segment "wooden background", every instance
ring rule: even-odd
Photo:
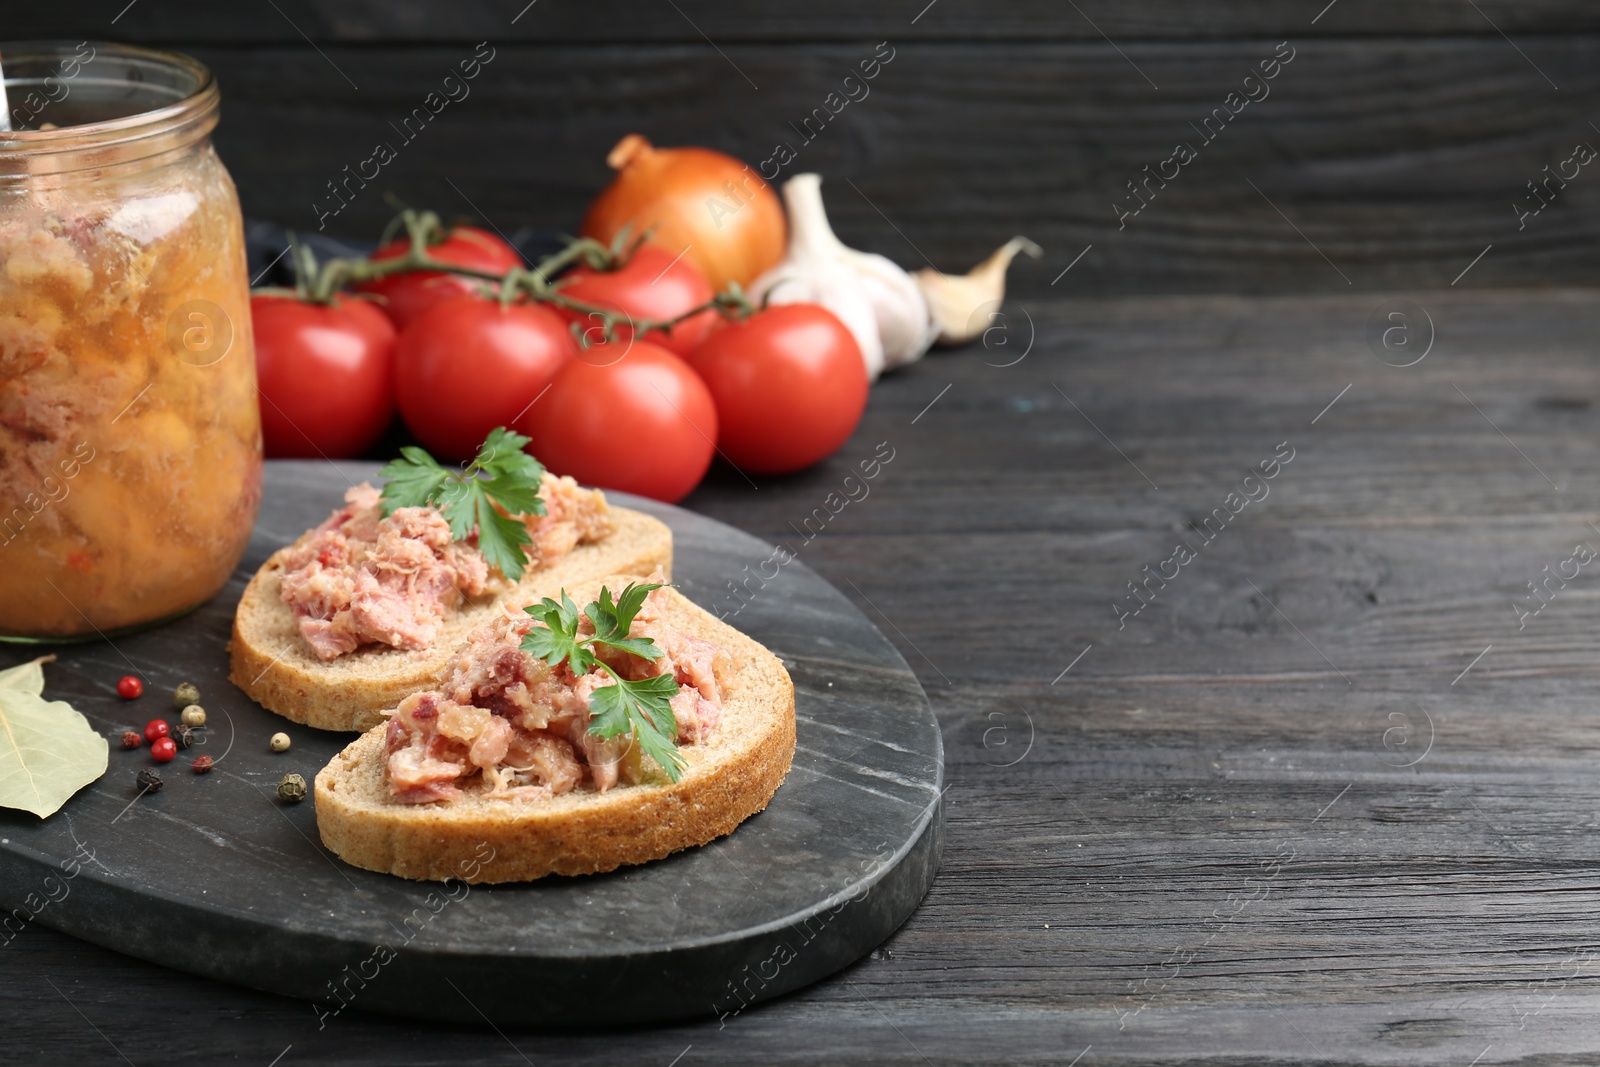
[[[350,1012],[321,1032],[308,1006],[165,972],[33,927],[0,951],[0,1044],[17,1062],[340,1064],[1158,1063],[1585,1064],[1600,1061],[1596,733],[1600,593],[1592,563],[1520,630],[1513,602],[1582,543],[1600,547],[1593,234],[1599,173],[1584,173],[1519,234],[1511,206],[1527,182],[1594,132],[1600,8],[1575,2],[1033,3],[784,4],[676,3],[192,4],[115,0],[94,17],[33,7],[8,14],[8,35],[114,36],[186,46],[220,70],[227,105],[219,142],[252,214],[304,227],[320,184],[483,38],[500,50],[466,102],[453,106],[395,163],[393,188],[408,199],[513,225],[575,226],[615,137],[636,128],[663,143],[710,143],[755,159],[881,39],[898,49],[869,96],[808,147],[846,238],[916,266],[919,249],[943,267],[964,264],[1016,230],[1047,246],[988,345],[935,356],[879,383],[863,426],[835,459],[797,477],[746,482],[722,467],[686,504],[771,540],[784,538],[880,440],[897,450],[867,499],[849,506],[801,555],[860,604],[917,669],[944,727],[949,771],[947,858],[923,909],[878,952],[835,979],[733,1020],[603,1034],[426,1027]],[[1286,39],[1299,51],[1272,89],[1121,233],[1109,205],[1117,191]],[[1296,457],[1151,605],[1119,631],[1111,604],[1283,442]],[[1366,333],[1407,294],[1433,323],[1428,357],[1405,369],[1378,360]],[[341,218],[375,229],[386,212],[372,199]]]
[[[1039,297],[1087,245],[1093,247],[1055,294],[1327,291],[1446,286],[1491,242],[1496,247],[1472,271],[1475,284],[1520,287],[1583,283],[1591,276],[1600,176],[1585,171],[1521,231],[1511,205],[1584,138],[1600,148],[1600,7],[1577,0],[1299,0],[1222,4],[1175,0],[821,2],[488,0],[450,2],[134,0],[98,0],[88,5],[12,4],[3,29],[7,38],[98,36],[186,48],[219,72],[226,106],[217,141],[252,215],[308,230],[327,182],[365,157],[464,58],[485,39],[497,51],[464,101],[448,106],[331,228],[374,237],[390,213],[379,196],[385,187],[414,203],[485,218],[507,231],[524,224],[573,228],[608,173],[603,156],[624,133],[641,131],[660,144],[709,144],[758,163],[805,117],[883,40],[896,51],[864,100],[846,107],[789,168],[819,170],[841,235],[908,265],[962,270],[1016,231],[1037,239],[1048,258],[1017,270],[1018,293]],[[1141,215],[1119,231],[1114,204],[1143,166],[1163,160],[1283,40],[1297,57]]]

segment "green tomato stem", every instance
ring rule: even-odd
[[[503,308],[524,299],[557,307],[598,322],[600,342],[590,339],[594,328],[584,330],[574,323],[574,332],[581,346],[617,341],[623,327],[637,337],[658,330],[664,332],[709,310],[731,319],[744,319],[757,310],[734,284],[706,302],[669,319],[635,319],[627,314],[574,299],[559,291],[563,281],[552,279],[580,261],[595,270],[612,270],[627,262],[648,237],[648,231],[630,243],[625,228],[609,248],[592,238],[574,238],[559,252],[545,258],[530,269],[516,266],[503,274],[441,261],[430,255],[427,248],[443,239],[444,229],[436,213],[403,209],[398,218],[408,237],[408,246],[403,255],[379,260],[369,258],[332,258],[318,265],[313,251],[290,236],[292,256],[297,282],[293,293],[305,302],[325,306],[334,304],[342,291],[394,275],[412,272],[436,272],[474,279],[496,287]],[[282,289],[265,288],[255,293],[284,293]],[[394,232],[392,222],[385,234]]]

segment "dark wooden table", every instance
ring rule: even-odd
[[[1437,332],[1425,360],[1404,369],[1381,362],[1367,341],[1369,317],[1400,306],[1395,297],[1164,298],[1021,304],[986,346],[935,356],[880,383],[861,429],[835,459],[799,477],[757,483],[719,469],[688,505],[772,540],[785,539],[877,621],[919,673],[945,729],[950,784],[944,869],[920,911],[875,954],[832,980],[731,1020],[597,1034],[419,1026],[350,1010],[321,1030],[309,1005],[193,979],[30,926],[0,956],[0,1045],[5,1063],[293,1064],[1212,1063],[1592,1063],[1600,1059],[1595,916],[1600,664],[1600,562],[1562,564],[1599,543],[1596,306],[1586,291],[1413,293]],[[846,505],[804,546],[796,529],[882,441],[895,455],[861,500]],[[1181,541],[1195,553],[1135,616],[1126,583],[1160,570]],[[1245,478],[1252,466],[1293,451],[1270,481]]]

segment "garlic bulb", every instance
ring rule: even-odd
[[[912,276],[885,257],[844,247],[831,229],[821,199],[819,174],[798,174],[787,181],[782,190],[789,217],[791,238],[784,261],[755,280],[750,291],[758,303],[816,303],[836,314],[856,338],[870,379],[876,379],[882,371],[915,361],[927,351],[937,333],[927,300]]]
[[[917,271],[914,276],[926,297],[938,330],[938,344],[957,345],[971,340],[989,327],[1004,298],[1006,272],[1013,258],[1020,251],[1038,259],[1043,251],[1026,237],[1016,236],[965,275],[944,275],[930,268]]]

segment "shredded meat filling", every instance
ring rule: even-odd
[[[476,533],[464,541],[454,541],[446,517],[434,507],[403,507],[383,517],[379,491],[366,482],[346,492],[346,504],[287,553],[280,582],[281,597],[294,614],[301,633],[318,657],[327,661],[372,643],[410,650],[427,649],[436,640],[440,624],[466,600],[484,595],[505,582],[478,551]],[[602,492],[580,488],[573,479],[545,474],[540,491],[548,514],[525,517],[531,537],[529,568],[546,566],[581,544],[596,542],[612,532],[612,520]]]
[[[627,735],[604,739],[589,733],[590,699],[596,689],[615,682],[599,667],[577,677],[566,663],[554,668],[519,647],[523,636],[538,623],[521,611],[508,613],[476,631],[444,670],[439,689],[411,695],[392,713],[386,737],[386,777],[391,795],[406,803],[424,803],[454,799],[477,777],[487,796],[525,801],[547,798],[585,787],[603,792],[621,783],[635,784],[644,779],[643,758]],[[660,591],[649,594],[630,631],[632,637],[651,637],[665,654],[655,661],[607,649],[606,662],[630,680],[670,673],[680,686],[671,702],[678,722],[678,744],[706,743],[717,726],[730,665],[725,650],[675,628],[660,615]]]

